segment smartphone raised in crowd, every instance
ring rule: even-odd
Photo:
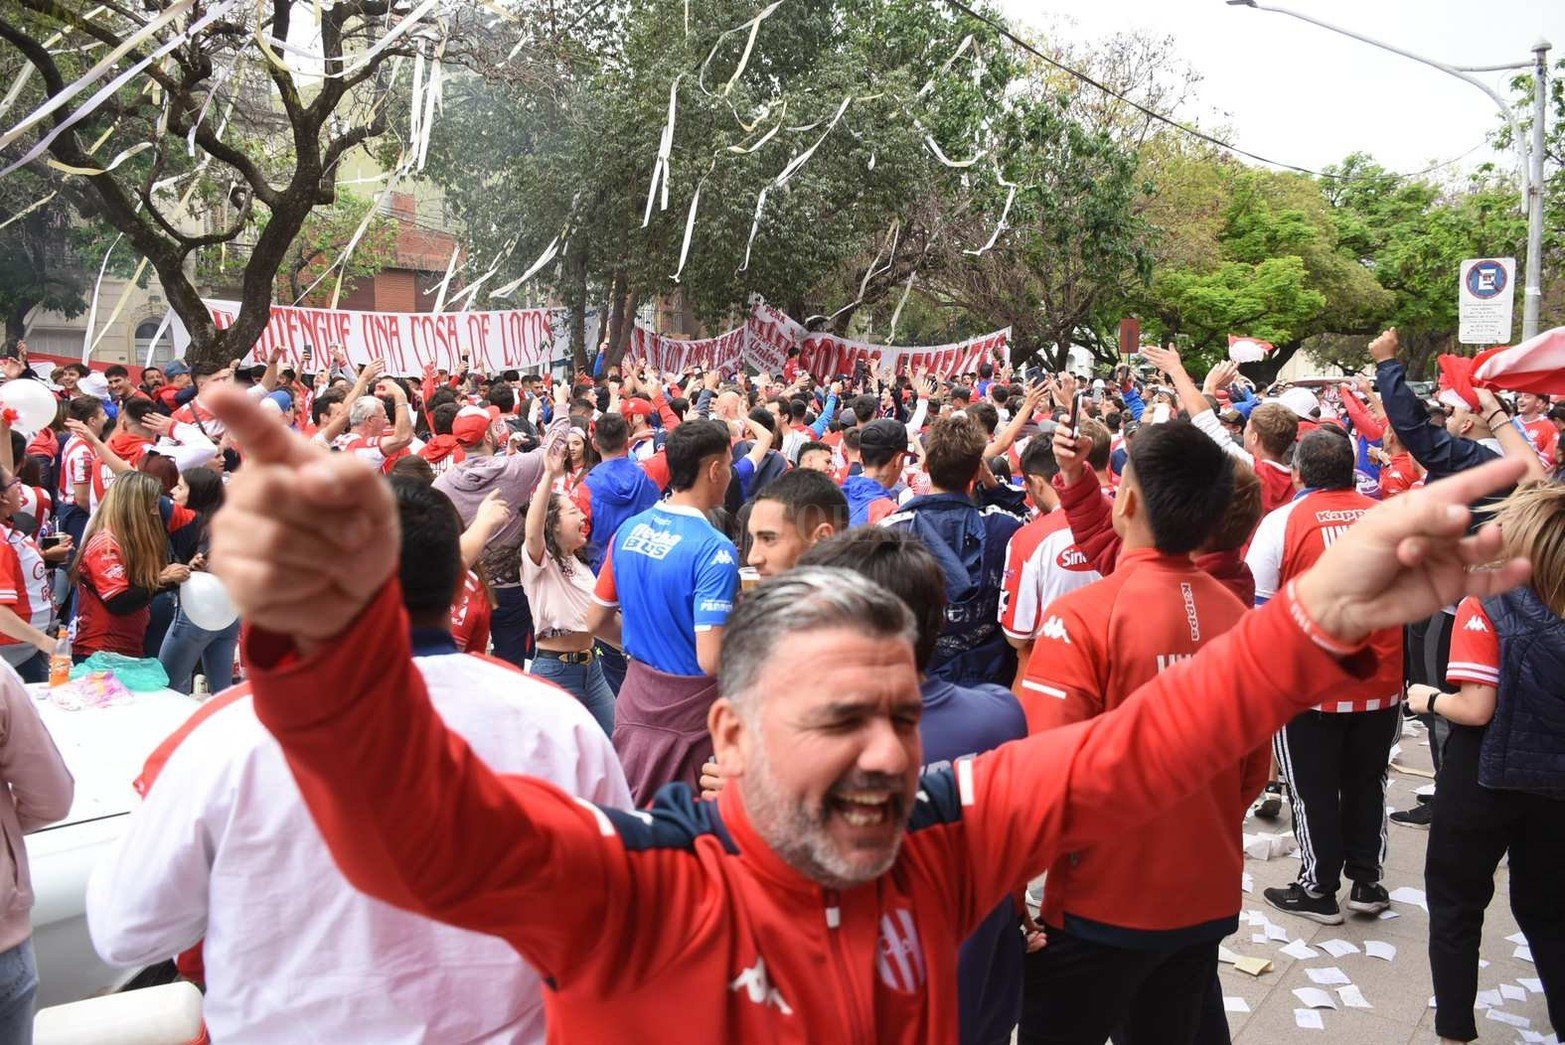
[[[1088,393],[1084,391],[1077,391],[1073,397],[1072,404],[1068,420],[1068,424],[1073,438],[1079,436],[1078,427],[1082,404]]]

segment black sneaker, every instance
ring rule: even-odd
[[[1409,810],[1389,813],[1389,820],[1397,825],[1421,830],[1428,830],[1432,821],[1433,811],[1433,804],[1420,804]]]
[[[1278,818],[1281,810],[1283,795],[1281,782],[1272,782],[1267,784],[1255,808],[1256,817],[1268,820],[1274,820]]]
[[[1432,803],[1434,799],[1434,792],[1428,793],[1416,793],[1415,798],[1420,805],[1427,805]]]
[[[1334,895],[1313,896],[1303,887],[1296,882],[1285,888],[1268,888],[1263,890],[1263,896],[1270,905],[1282,911],[1328,925],[1342,924],[1344,919]]]
[[[1390,899],[1386,889],[1377,883],[1354,882],[1346,907],[1351,911],[1362,914],[1377,915],[1390,907]]]

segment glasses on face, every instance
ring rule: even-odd
[[[0,494],[8,493],[12,490],[22,487],[24,484],[20,478],[14,478],[0,486]]]

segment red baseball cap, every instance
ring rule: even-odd
[[[621,413],[627,417],[638,416],[650,418],[655,410],[649,401],[636,397],[630,397],[623,400],[620,405]]]
[[[477,407],[464,407],[452,422],[452,434],[461,445],[471,447],[481,444],[492,423],[492,419],[488,411]]]

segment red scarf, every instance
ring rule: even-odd
[[[453,463],[459,463],[465,459],[466,454],[454,436],[449,434],[434,435],[422,448],[419,452],[420,456],[432,464],[436,464],[444,460],[448,457],[453,457]]]
[[[132,466],[138,465],[152,445],[152,440],[137,434],[125,432],[118,432],[108,439],[107,447]]]

